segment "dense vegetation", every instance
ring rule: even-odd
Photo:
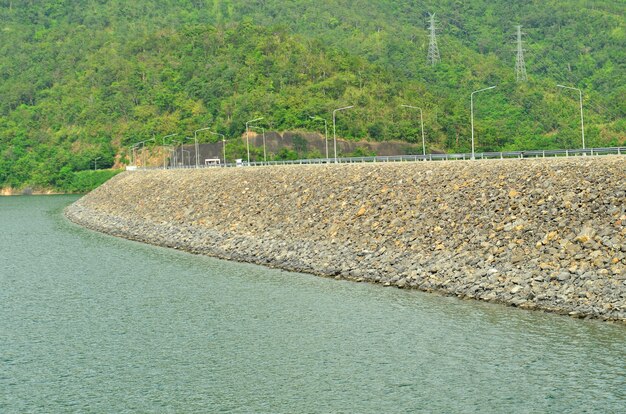
[[[85,193],[97,187],[122,171],[122,170],[107,169],[71,171],[65,166],[60,172],[56,182],[56,187],[57,189],[66,193]]]
[[[45,0],[0,0],[0,186],[64,187],[69,173],[92,168],[95,157],[103,168],[124,161],[126,145],[176,132],[182,137],[208,125],[233,140],[245,130],[245,121],[263,115],[266,128],[276,130],[322,130],[324,126],[308,117],[315,114],[330,120],[332,110],[349,104],[357,107],[338,116],[338,134],[351,139],[418,141],[420,134],[417,112],[400,108],[401,104],[422,106],[429,150],[468,151],[470,143],[469,97],[470,91],[497,84],[499,88],[477,95],[475,109],[477,150],[561,148],[580,147],[578,97],[575,91],[557,89],[557,82],[584,89],[587,146],[624,145],[626,141],[626,5],[623,1],[603,0],[532,1],[476,0],[465,2],[454,0],[356,0],[296,1],[264,0]],[[432,67],[427,61],[428,39],[427,12],[436,12],[440,28],[438,40],[443,62]],[[524,25],[528,83],[515,81],[515,26]]]

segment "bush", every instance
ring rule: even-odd
[[[68,193],[86,193],[98,187],[124,170],[114,170],[110,169],[108,170],[86,170],[73,172],[66,177],[66,179],[61,182],[58,189]]]

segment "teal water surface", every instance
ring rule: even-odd
[[[0,413],[42,413],[75,412],[112,413],[272,412],[283,413],[321,412],[372,413],[423,412],[626,413],[626,328],[622,325],[582,320],[397,289],[339,281],[202,257],[118,239],[79,228],[62,218],[62,208],[77,198],[71,196],[0,197]]]

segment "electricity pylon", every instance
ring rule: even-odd
[[[515,65],[516,73],[516,78],[517,82],[523,82],[528,80],[527,77],[526,68],[524,58],[524,53],[521,28],[521,25],[516,26],[517,30],[517,48],[516,67]]]
[[[428,54],[428,62],[433,66],[440,62],[441,60],[436,38],[436,29],[435,14],[430,14],[430,28],[429,26],[430,34],[430,38]]]

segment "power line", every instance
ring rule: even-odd
[[[526,68],[524,58],[524,52],[522,38],[521,25],[516,26],[517,30],[517,53],[515,71],[516,69],[516,78],[517,82],[523,82],[528,80],[527,77]]]
[[[436,29],[435,14],[430,14],[429,12],[430,18],[430,28],[429,26],[430,34],[430,38],[428,54],[428,62],[433,66],[440,62],[441,60],[436,38]]]

